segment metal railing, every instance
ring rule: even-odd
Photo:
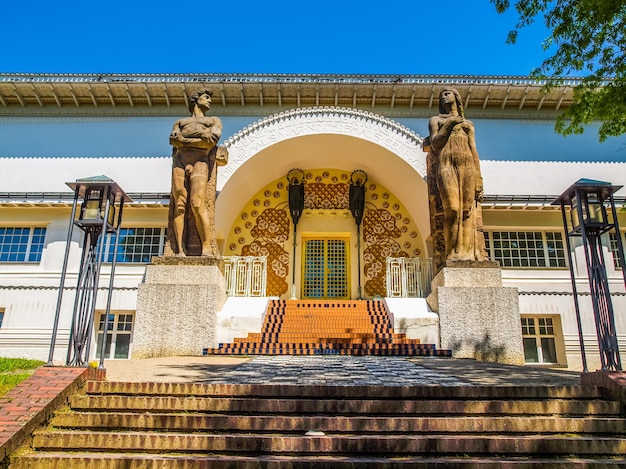
[[[394,258],[388,257],[386,260],[386,274],[387,296],[391,298],[423,298],[427,297],[431,290],[431,283],[433,275],[432,263],[432,259],[412,258]]]
[[[64,83],[68,82],[85,83],[113,83],[117,82],[164,83],[198,82],[202,84],[219,83],[330,83],[369,84],[375,83],[387,84],[449,84],[453,85],[474,84],[515,85],[545,85],[549,80],[526,76],[454,75],[428,75],[334,74],[92,74],[56,74],[34,73],[0,73],[0,82],[27,82]],[[561,81],[563,86],[575,86],[582,83],[581,77],[552,77]],[[601,84],[607,85],[612,80],[608,79]]]
[[[265,256],[258,257],[250,256],[230,256],[224,258],[225,270],[226,292],[229,297],[266,297],[267,259]]]

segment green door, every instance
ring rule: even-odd
[[[306,239],[304,243],[303,264],[303,277],[302,298],[311,299],[349,299],[348,239],[342,238],[324,238],[320,239]]]

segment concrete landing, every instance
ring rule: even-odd
[[[377,385],[412,385],[427,384],[449,386],[462,385],[475,386],[494,385],[498,386],[541,385],[580,385],[580,373],[556,369],[527,366],[518,366],[481,362],[470,359],[455,359],[388,357],[322,356],[256,356],[252,358],[210,356],[206,357],[167,357],[137,360],[109,360],[105,362],[108,380],[134,382],[183,382],[253,384],[257,383],[278,384]]]

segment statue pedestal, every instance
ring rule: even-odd
[[[133,338],[132,359],[169,356],[201,355],[203,348],[214,347],[216,328],[216,314],[222,307],[226,298],[226,290],[223,272],[223,260],[209,257],[157,257],[147,268],[144,282],[139,285]]]
[[[432,281],[432,291],[427,300],[430,307],[439,313],[440,345],[442,349],[451,349],[455,358],[472,358],[477,360],[519,365],[524,364],[524,356],[519,309],[518,288],[502,287],[501,268],[494,268],[492,263],[486,263],[484,267],[444,267]]]

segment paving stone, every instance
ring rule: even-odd
[[[420,365],[414,361],[400,357],[308,356],[257,356],[227,373],[203,380],[209,383],[235,383],[239,384],[254,383],[312,384],[343,385],[347,383],[362,385],[408,385],[425,384],[470,385],[468,381],[458,377],[442,375]]]

